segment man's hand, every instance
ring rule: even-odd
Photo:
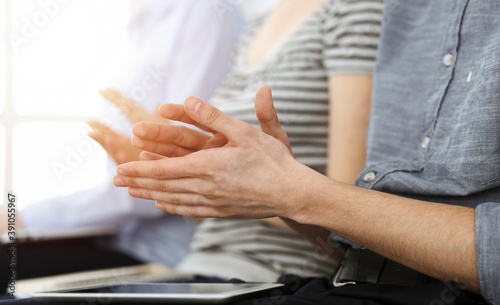
[[[159,159],[158,155],[169,157],[181,157],[197,151],[222,147],[228,143],[227,139],[224,135],[193,120],[186,112],[183,105],[173,104],[164,104],[159,109],[159,114],[166,119],[190,124],[213,134],[212,137],[206,134],[187,127],[175,125],[168,125],[145,122],[141,122],[134,125],[133,130],[132,144],[137,147],[145,151],[141,156],[141,160],[155,160]],[[257,91],[255,103],[256,114],[261,126],[262,131],[276,138],[281,141],[290,148],[290,143],[288,137],[281,127],[275,110],[273,104],[271,90],[266,87],[262,87]]]
[[[173,157],[180,157],[202,150],[221,147],[227,144],[227,140],[225,136],[215,132],[213,137],[193,129],[184,126],[176,125],[166,125],[144,122],[134,124],[133,130],[132,145],[145,151],[141,156],[141,160],[146,160],[157,159],[156,156]],[[166,104],[159,109],[182,107],[181,105]]]
[[[118,175],[114,178],[115,185],[130,187],[129,192],[132,196],[157,200],[157,207],[166,212],[194,217],[231,217],[262,218],[276,216],[286,216],[302,208],[297,206],[287,206],[293,196],[291,190],[298,191],[307,185],[306,175],[312,171],[296,161],[290,151],[288,138],[280,126],[273,106],[269,89],[263,87],[256,96],[256,111],[261,120],[262,130],[273,134],[275,138],[245,123],[229,117],[210,105],[196,98],[187,98],[184,107],[186,116],[179,111],[174,115],[186,121],[190,120],[206,130],[213,130],[216,137],[227,139],[227,143],[221,147],[195,152],[179,157],[129,163],[118,167]],[[201,142],[206,144],[210,139],[206,138]],[[186,141],[186,136],[176,138]],[[181,144],[179,139],[174,144]],[[158,132],[157,140],[162,133]]]

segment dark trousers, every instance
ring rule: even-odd
[[[440,305],[487,304],[480,296],[467,292],[459,287],[455,282],[430,284],[412,288],[390,285],[369,284],[346,286],[338,288],[334,288],[329,285],[329,281],[322,279],[304,279],[291,276],[280,279],[280,281],[286,284],[285,288],[275,290],[267,297],[237,302],[236,305],[275,305],[279,304],[296,305],[372,305]]]
[[[274,290],[261,297],[243,300],[231,304],[236,305],[357,305],[463,305],[486,304],[481,297],[467,292],[454,283],[435,283],[413,288],[408,288],[391,285],[379,285],[373,284],[349,286],[338,288],[332,288],[326,279],[307,279],[291,276],[287,276],[279,279],[286,286]],[[37,302],[31,299],[0,301],[0,305],[46,305],[51,303]],[[106,304],[99,304],[94,299],[91,303],[82,302],[66,303],[56,303],[60,305],[108,305]]]
[[[140,264],[140,262],[128,256],[106,248],[102,246],[104,241],[92,238],[79,238],[81,239],[22,243],[15,245],[15,268],[17,280],[52,275],[90,270],[133,265]],[[9,253],[10,245],[0,245],[0,295],[4,294],[7,288],[9,275],[11,270],[9,264],[11,253]]]

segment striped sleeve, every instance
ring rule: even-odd
[[[328,75],[348,74],[353,73],[372,74],[376,58],[382,19],[383,4],[383,0],[327,0],[328,4],[326,8],[322,27],[324,48],[323,49],[323,63]]]

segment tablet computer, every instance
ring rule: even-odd
[[[53,302],[86,302],[90,300],[97,304],[122,303],[154,303],[177,304],[181,303],[220,304],[237,300],[243,298],[247,298],[257,296],[283,286],[283,284],[263,283],[127,283],[125,284],[95,287],[89,287],[70,290],[65,290],[49,292],[32,293],[31,295],[36,301]]]

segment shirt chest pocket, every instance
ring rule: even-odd
[[[485,56],[479,69],[476,83],[468,90],[454,100],[451,108],[452,116],[450,136],[446,145],[445,155],[442,165],[450,172],[470,182],[477,184],[489,184],[495,182],[500,182],[500,58],[497,50],[487,53],[492,56]]]
[[[446,151],[444,160],[441,165],[451,173],[470,182],[477,184],[489,184],[500,180],[500,151],[499,136],[497,132],[492,133],[488,135],[487,130],[493,128],[490,126],[479,133],[470,138],[464,135],[457,134],[450,138]]]

